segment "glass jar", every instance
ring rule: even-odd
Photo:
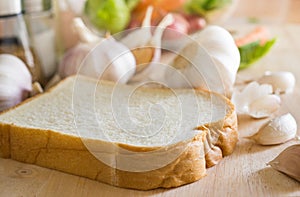
[[[44,85],[44,78],[41,69],[39,60],[30,44],[27,30],[26,26],[22,12],[21,0],[1,0],[0,3],[0,54],[6,53],[15,55],[16,56],[23,60],[30,72],[32,76],[32,80],[33,82],[37,81]]]
[[[23,0],[23,4],[25,13],[25,17],[27,24],[31,44],[37,53],[38,56],[41,61],[41,65],[43,73],[47,80],[48,80],[53,76],[57,69],[56,47],[55,42],[54,17],[53,17],[51,0]]]

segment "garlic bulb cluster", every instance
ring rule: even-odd
[[[239,52],[232,37],[229,32],[222,28],[217,26],[208,26],[208,27],[196,34],[192,35],[192,38],[197,42],[192,42],[186,45],[179,54],[170,64],[174,69],[165,74],[167,84],[169,87],[178,88],[199,87],[220,93],[230,97],[240,61],[240,57]]]
[[[232,95],[231,101],[235,105],[237,113],[240,114],[247,114],[254,118],[264,118],[268,117],[280,108],[281,100],[279,96],[277,95],[272,94],[273,90],[272,86],[267,84],[263,84],[261,85],[256,82],[250,82],[241,92],[235,91]]]
[[[171,14],[166,15],[160,22],[156,28],[155,28],[153,34],[152,32],[153,28],[151,26],[151,19],[153,8],[152,6],[149,6],[147,10],[146,15],[143,21],[142,27],[135,30],[120,40],[123,44],[130,48],[135,57],[137,65],[136,73],[130,81],[132,83],[137,82],[141,82],[147,80],[152,71],[156,70],[156,65],[161,59],[161,45],[163,34],[167,26],[169,26],[174,20]]]
[[[32,89],[32,79],[31,75],[26,66],[24,62],[17,57],[13,55],[7,54],[0,54],[0,74],[1,72],[0,78],[1,82],[0,83],[0,112],[16,105],[28,97]]]
[[[271,120],[263,126],[260,129],[257,133],[250,137],[248,138],[253,140],[257,143],[263,145],[272,145],[281,144],[285,142],[294,138],[295,138],[297,131],[297,125],[296,121],[293,116],[289,113],[278,117]]]
[[[76,74],[80,74],[96,78],[101,79],[109,80],[121,83],[127,83],[130,78],[134,75],[136,68],[136,64],[134,56],[131,52],[129,48],[117,41],[112,37],[105,38],[101,38],[97,36],[88,29],[80,18],[75,18],[73,22],[75,28],[78,32],[80,39],[83,42],[68,51],[64,56],[59,66],[59,72],[61,77],[64,77]]]
[[[221,93],[229,96],[231,93],[240,61],[240,55],[233,38],[227,30],[217,26],[209,26],[196,34],[192,35],[192,38],[187,38],[185,42],[182,42],[186,45],[177,52],[177,56],[165,65],[157,62],[150,65],[141,73],[141,77],[139,78],[139,82],[152,81],[158,82],[170,88],[202,88]]]
[[[111,37],[105,39],[97,36],[88,29],[80,18],[74,18],[74,25],[82,42],[66,53],[61,62],[59,69],[60,76],[64,77],[78,73],[100,79],[104,79],[122,83],[137,84],[144,84],[149,81],[159,83],[171,88],[202,88],[221,93],[230,96],[232,91],[240,61],[240,57],[238,49],[233,38],[227,30],[217,26],[210,26],[186,39],[189,42],[184,42],[185,46],[180,48],[176,53],[177,57],[167,64],[161,64],[161,47],[163,35],[166,28],[175,21],[171,14],[166,15],[155,29],[151,28],[151,18],[153,9],[150,5],[147,10],[142,27],[129,32],[124,32],[125,36],[118,41]]]

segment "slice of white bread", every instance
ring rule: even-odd
[[[57,170],[85,177],[121,187],[145,190],[162,187],[167,188],[183,185],[200,179],[206,174],[206,166],[211,166],[217,163],[221,157],[230,154],[233,150],[237,141],[237,120],[234,108],[230,101],[221,95],[205,91],[188,89],[176,90],[148,88],[120,85],[105,81],[99,81],[81,76],[73,76],[64,80],[49,91],[26,101],[20,105],[1,114],[0,119],[0,156]]]

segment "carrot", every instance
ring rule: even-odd
[[[143,10],[149,6],[152,5],[154,7],[156,7],[164,10],[168,12],[173,11],[175,11],[183,7],[184,3],[188,0],[141,0],[139,4],[137,5],[136,10]]]
[[[154,8],[153,14],[152,17],[153,25],[155,25],[169,12],[176,11],[183,7],[184,3],[188,0],[141,0],[133,11],[132,13],[132,17],[137,23],[141,23],[145,14],[145,12],[149,6],[153,6]]]
[[[134,10],[132,13],[131,17],[132,22],[136,25],[132,25],[137,27],[140,26],[145,16],[145,15],[147,8],[146,6],[144,10]],[[166,11],[156,7],[155,8],[154,6],[153,11],[151,18],[151,25],[157,25],[167,13]]]
[[[169,12],[178,10],[183,7],[183,6],[186,1],[187,0],[157,0],[155,1],[154,2],[154,6],[160,7],[160,8],[164,9],[164,10]]]
[[[240,38],[235,40],[235,42],[238,47],[243,46],[250,43],[258,41],[260,42],[260,45],[262,45],[266,43],[269,40],[270,34],[267,28],[263,27],[258,27],[244,37]]]

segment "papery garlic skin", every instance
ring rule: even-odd
[[[297,125],[296,121],[293,116],[289,113],[284,115],[283,115],[274,119],[270,121],[261,128],[260,129],[257,133],[250,137],[249,138],[253,140],[257,143],[263,145],[272,145],[281,144],[285,142],[294,138],[295,138],[297,131]]]
[[[256,82],[250,82],[240,93],[239,91],[235,91],[233,92],[231,100],[234,105],[235,105],[237,113],[240,114],[249,114],[249,105],[253,102],[259,102],[255,100],[257,100],[271,94],[273,91],[272,86],[267,84],[260,85]],[[252,107],[252,111],[254,110]]]
[[[268,163],[271,167],[291,177],[300,182],[300,144],[296,144],[298,145],[293,145],[287,148],[283,151],[273,160]]]
[[[0,54],[0,81],[1,79],[0,86],[0,112],[16,105],[22,101],[27,98],[32,89],[32,79],[31,75],[24,62],[16,56],[8,54]]]
[[[260,84],[268,84],[272,85],[274,93],[279,94],[284,93],[292,93],[294,89],[296,80],[295,81],[295,76],[290,72],[281,71],[277,72],[267,72],[261,77],[257,80]]]
[[[268,117],[279,109],[281,105],[281,100],[279,96],[277,95],[266,95],[255,100],[249,104],[248,108],[248,112],[251,117],[256,118],[264,118]]]

